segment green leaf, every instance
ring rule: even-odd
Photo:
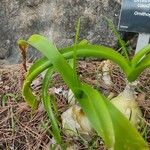
[[[74,93],[76,97],[80,97],[82,91],[78,91],[81,85],[74,83],[74,76],[72,68],[68,65],[66,61],[62,56],[57,50],[56,48],[51,45],[53,44],[48,43],[48,41],[44,38],[40,36],[34,35],[36,36],[32,36],[28,41],[29,44],[35,47],[50,59],[55,67],[71,89]],[[109,148],[110,147],[113,145],[114,141],[113,127],[111,123],[111,119],[109,116],[108,111],[105,107],[105,103],[103,101],[99,101],[99,97],[94,97],[96,98],[93,104],[91,101],[85,101],[86,103],[87,104],[83,107],[87,107],[88,105],[89,114],[93,114],[90,118],[92,121],[94,117],[95,118],[93,124],[93,125],[98,133],[102,136]],[[99,108],[96,103],[101,103],[103,109],[99,109]],[[67,73],[73,73],[71,74],[67,75],[69,74]],[[103,114],[104,112],[105,116]],[[104,116],[103,117],[103,118],[100,117]],[[101,121],[98,120],[102,119],[101,120]],[[90,110],[92,109],[93,111]],[[37,42],[38,40],[38,44]],[[92,96],[94,96],[93,94]],[[45,85],[45,82],[44,83]]]
[[[113,126],[114,126],[115,140],[116,141],[113,149],[116,150],[147,150],[149,149],[147,144],[141,136],[137,131],[131,124],[117,108],[104,97],[105,102],[107,105],[107,109],[109,110],[111,118],[112,118]]]
[[[77,85],[79,81],[77,83],[77,80],[72,76],[74,73],[74,71],[72,69],[67,63],[64,58],[58,51],[56,47],[45,38],[42,36],[38,35],[34,35],[29,38],[28,43],[37,49],[41,52],[51,61],[53,65],[56,69],[63,77],[64,80],[72,90],[73,91],[75,86]],[[72,82],[71,84],[69,80],[68,82],[68,78],[72,78]]]
[[[35,70],[43,64],[49,61],[46,57],[42,57],[44,58],[39,59],[32,65],[27,73],[27,75],[34,71]]]
[[[132,62],[132,66],[135,67],[138,65],[138,64],[143,58],[144,57],[150,52],[150,44],[146,46],[136,54],[134,56],[131,62]]]
[[[133,67],[130,65],[131,63],[121,56],[121,55],[110,48],[109,48],[102,46],[93,45],[87,44],[79,44],[77,47],[77,56],[80,57],[94,57],[101,58],[110,59],[119,65],[122,69],[126,75],[126,76],[130,82],[135,81],[141,72],[147,67],[149,67],[149,65],[143,66],[144,65],[139,65],[142,67]],[[26,77],[26,81],[24,82],[23,91],[23,95],[26,100],[31,107],[33,107],[34,101],[36,101],[36,100],[29,87],[30,87],[31,82],[35,79],[37,75],[52,65],[50,61],[46,58],[42,58],[33,65],[29,70]],[[60,52],[63,53],[64,57],[68,59],[74,58],[73,57],[73,53],[74,47],[69,47],[61,50]],[[142,60],[145,62],[149,63],[149,62],[148,58],[144,58],[148,60]],[[37,105],[37,102],[34,104]],[[29,78],[28,76],[29,73]]]
[[[81,91],[80,90],[82,91],[82,95],[78,97],[77,98],[78,101],[83,110],[86,114],[91,123],[91,124],[93,127],[97,132],[103,139],[108,148],[114,147],[113,146],[115,142],[115,136],[112,121],[110,117],[110,115],[107,106],[104,101],[103,97],[99,94],[99,92],[95,90],[88,85],[87,84],[83,84],[81,88],[77,90]]]
[[[136,68],[141,67],[145,67],[143,68],[147,67],[146,68],[149,67],[150,67],[150,54],[147,54],[138,64],[136,67]]]
[[[131,81],[133,81],[137,79],[137,77],[141,76],[140,75],[145,69],[150,67],[150,54],[147,54],[147,55],[143,57],[139,63],[138,62],[136,66],[135,66],[133,70],[128,77],[130,80]]]
[[[94,57],[108,59],[112,60],[114,62],[120,66],[125,73],[127,77],[128,75],[129,74],[131,70],[131,66],[130,61],[129,61],[122,56],[122,55],[110,48],[103,46],[87,44],[85,45],[80,45],[80,43],[77,47],[77,56],[80,57]],[[72,48],[74,47],[67,47],[69,48],[65,48],[61,50],[65,52],[64,54],[65,58],[71,58],[72,56]]]
[[[46,61],[46,58],[44,63],[42,58],[40,62],[40,60],[31,67],[27,73],[27,76],[26,74],[25,80],[23,84],[22,90],[22,94],[24,98],[30,107],[34,110],[37,108],[38,104],[38,103],[35,96],[34,96],[30,87],[30,86],[32,82],[39,74],[40,73],[42,72],[49,67],[50,63],[49,61]]]
[[[82,89],[83,93],[80,99],[79,97],[78,100],[83,109],[91,123],[93,123],[94,124],[93,129],[94,127],[96,131],[98,131],[100,126],[103,134],[103,130],[105,131],[102,137],[107,139],[109,139],[108,137],[103,137],[103,136],[110,134],[108,128],[110,129],[113,124],[113,130],[112,135],[114,134],[115,137],[110,137],[115,139],[112,139],[112,143],[110,144],[112,149],[117,150],[148,150],[148,147],[146,143],[141,136],[137,131],[124,116],[114,105],[110,103],[110,101],[103,96],[98,92],[88,85],[86,84],[84,84],[81,89]],[[98,116],[101,123],[99,126],[97,119]],[[109,119],[109,118],[111,118],[111,123]],[[114,140],[114,144],[113,142]]]
[[[141,73],[142,69],[137,70],[136,68],[132,67],[130,62],[128,61],[118,53],[110,48],[104,46],[100,46],[87,44],[81,44],[77,45],[77,56],[80,57],[93,57],[109,59],[113,61],[119,65],[121,67],[129,81],[134,81],[138,76]],[[27,76],[25,77],[27,78],[25,82],[24,81],[23,92],[24,98],[25,98],[30,106],[33,107],[33,104],[37,105],[37,102],[35,102],[36,100],[29,87],[32,81],[36,76],[47,68],[52,65],[50,61],[46,58],[42,58],[33,65],[28,72]],[[69,47],[61,50],[61,53],[63,53],[64,57],[68,59],[74,58],[73,57],[73,53],[74,47]],[[73,74],[73,71],[69,72],[67,72],[69,77],[70,76]],[[19,41],[18,43],[25,43],[25,41],[21,40],[21,42]],[[58,67],[61,68],[65,65],[61,66]],[[46,44],[49,41],[46,41],[45,46]],[[76,82],[74,79],[74,83],[76,84]],[[30,74],[29,78],[28,75],[28,74]],[[39,47],[34,46],[37,48]],[[54,49],[56,49],[55,46]],[[37,41],[36,43],[38,43]]]
[[[148,150],[147,145],[142,138],[138,133],[131,125],[127,119],[108,101],[100,94],[96,90],[92,89],[89,85],[85,84],[81,85],[76,84],[72,74],[73,72],[72,68],[69,66],[61,54],[57,50],[52,43],[50,43],[44,38],[40,36],[35,35],[30,38],[28,43],[30,44],[42,52],[45,56],[49,58],[49,59],[68,85],[72,89],[82,108],[91,122],[93,127],[104,140],[108,148],[111,148],[115,150],[121,150],[129,149],[135,150],[140,148],[144,150]],[[127,69],[130,69],[130,63],[127,61],[117,53],[108,48],[104,47],[87,45],[83,46],[79,45],[77,48],[77,55],[82,56],[94,56],[99,57],[101,56],[105,58],[110,58],[121,65],[119,66],[127,66]],[[27,79],[33,79],[37,74],[37,72],[41,72],[45,68],[49,65],[51,65],[50,62],[45,62],[43,65],[43,68],[38,67],[39,70],[33,68],[31,75],[33,76],[28,75]],[[67,58],[71,58],[73,55],[73,51],[69,50],[63,55]],[[129,70],[125,73],[129,74],[131,70]],[[103,52],[98,50],[102,50],[103,49],[107,51]],[[93,50],[91,53],[91,48]],[[119,62],[122,60],[124,62]],[[126,134],[125,136],[122,134]],[[116,58],[114,57],[119,56]],[[111,53],[106,53],[107,52]],[[65,73],[68,72],[70,73]]]
[[[52,67],[50,67],[47,71],[43,80],[42,85],[42,98],[44,106],[45,109],[47,113],[50,120],[50,122],[52,126],[52,131],[54,138],[58,145],[59,144],[62,148],[63,150],[64,148],[62,142],[60,131],[58,127],[57,120],[53,112],[52,107],[50,95],[48,93],[49,86],[50,82],[49,82],[51,79],[53,72],[54,71]]]
[[[118,64],[123,70],[126,74],[127,77],[131,71],[131,69],[128,61],[124,58],[118,53],[111,49],[103,46],[92,45],[88,44],[79,44],[77,47],[77,56],[80,57],[97,57],[103,58],[110,59]],[[23,95],[29,105],[30,106],[35,109],[36,108],[38,103],[37,102],[35,97],[32,93],[31,90],[30,85],[32,82],[38,75],[40,73],[52,65],[50,61],[46,58],[42,58],[33,65],[29,70],[27,74],[25,82],[24,81],[22,92],[23,90]],[[62,50],[62,54],[64,51],[64,57],[68,59],[73,58],[73,47],[69,47]],[[68,74],[67,76],[70,76],[73,74],[73,71],[70,71],[66,72],[65,69],[61,69],[62,67],[65,68],[64,64],[63,66],[59,66],[58,64],[59,69],[60,69]],[[18,44],[25,43],[27,44],[27,42],[22,40],[20,41],[22,42],[18,41]],[[39,42],[37,42],[32,46],[34,46],[37,48],[39,47],[35,44]],[[45,46],[48,41],[46,41],[46,43],[42,46],[46,47]],[[75,85],[76,84],[76,80],[74,80]],[[69,87],[73,89],[74,85],[73,87]],[[65,79],[67,80],[68,77]],[[54,49],[56,49],[55,46]],[[51,57],[53,57],[52,54]],[[61,64],[63,64],[62,62]],[[70,84],[69,86],[71,86]]]

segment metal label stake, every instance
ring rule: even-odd
[[[149,44],[150,36],[150,34],[148,34],[140,33],[138,37],[137,46],[136,44],[136,49],[135,53],[136,53],[146,46],[147,45]]]
[[[121,12],[120,13],[119,23],[118,27],[120,31],[132,32],[139,33],[139,35],[138,39],[135,53],[136,53],[148,44],[149,44],[150,34],[150,4],[150,0],[122,0]]]

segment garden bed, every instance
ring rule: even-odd
[[[25,72],[21,64],[17,65],[1,66],[0,71],[0,129],[0,149],[4,150],[7,149],[15,150],[13,149],[22,150],[48,150],[50,145],[54,144],[54,140],[51,134],[51,126],[49,122],[48,118],[42,104],[40,103],[38,109],[33,113],[24,101],[21,95],[21,89],[24,78]],[[81,79],[90,84],[95,88],[103,92],[107,96],[113,93],[114,96],[116,96],[121,92],[122,92],[125,86],[125,81],[123,73],[120,70],[120,68],[112,63],[110,63],[110,73],[113,84],[110,86],[105,85],[101,78],[102,74],[102,69],[103,62],[99,61],[79,61],[78,73]],[[140,131],[146,141],[150,144],[150,69],[146,69],[142,74],[139,79],[138,86],[136,87],[136,91],[137,101],[142,111],[145,121],[145,126],[140,128]],[[61,128],[61,121],[60,116],[68,107],[67,100],[65,94],[67,93],[68,89],[63,82],[58,74],[53,75],[53,87],[49,87],[49,91],[54,93],[56,97],[58,110],[58,120],[60,121],[59,125]],[[63,131],[63,139],[65,143],[72,144],[76,144],[77,148],[75,149],[97,149],[101,150],[104,149],[103,143],[101,139],[96,135],[91,135],[90,142],[88,138],[80,137],[68,137]],[[40,101],[41,85],[42,75],[32,83],[32,87],[35,93],[38,94],[38,100]]]

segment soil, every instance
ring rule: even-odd
[[[32,87],[34,91],[38,96],[37,97],[39,101],[39,105],[38,109],[34,112],[28,107],[21,95],[21,89],[23,82],[25,74],[22,64],[17,64],[19,65],[0,66],[0,150],[48,150],[50,145],[54,143],[51,133],[51,126],[49,122],[48,118],[40,101],[40,97],[42,81],[42,76],[40,76],[33,82]],[[125,80],[124,75],[121,71],[119,67],[113,64],[110,67],[110,72],[113,83],[111,86],[107,86],[98,75],[101,74],[101,61],[79,61],[78,73],[82,80],[93,85],[93,87],[101,91],[107,96],[111,93],[114,93],[114,95],[118,95],[124,89],[125,85]],[[145,139],[150,145],[150,69],[146,69],[142,74],[139,79],[138,85],[136,88],[137,101],[142,111],[146,124],[146,130],[141,129],[141,133]],[[50,91],[54,92],[56,97],[58,110],[58,119],[60,122],[60,114],[68,108],[68,104],[66,98],[63,93],[67,91],[68,89],[62,81],[61,77],[56,73],[53,78],[53,87],[50,87]],[[70,143],[74,143],[77,145],[79,150],[86,150],[90,146],[92,146],[92,141],[85,142],[82,138],[71,138],[65,135],[63,131],[62,135],[65,142]],[[102,140],[96,135],[92,135],[95,142],[97,143],[93,146],[93,149],[101,150],[105,150]]]

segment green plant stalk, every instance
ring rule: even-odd
[[[75,38],[74,51],[73,59],[73,63],[74,77],[75,79],[78,84],[81,84],[79,83],[78,82],[78,77],[76,69],[77,67],[77,60],[76,62],[77,56],[77,47],[79,34],[80,28],[80,17],[77,23],[76,31]]]
[[[62,150],[65,150],[61,137],[60,131],[57,123],[57,120],[53,112],[52,107],[50,96],[48,93],[49,85],[50,82],[49,82],[53,73],[54,72],[52,67],[50,67],[47,71],[43,80],[42,89],[42,98],[44,107],[47,113],[50,120],[50,122],[52,126],[52,132],[55,140],[57,144],[59,144],[61,146]]]
[[[115,35],[118,39],[120,46],[121,46],[126,58],[127,58],[128,61],[129,59],[129,57],[127,51],[128,53],[126,46],[126,44],[122,39],[120,35],[116,29],[114,25],[111,20],[106,17],[104,17],[106,21],[107,21],[109,26],[112,30]]]
[[[148,57],[148,54],[137,66],[135,72],[137,72],[137,74],[138,74],[143,71],[145,71],[143,70],[149,67],[150,67],[150,53]]]
[[[57,100],[55,96],[56,95],[51,95],[51,101],[53,110],[56,116],[56,118],[58,118],[60,116],[60,112],[58,110]],[[60,123],[58,119],[57,120],[57,122]]]
[[[41,66],[49,61],[46,57],[44,57],[39,59],[33,64],[32,64],[27,73],[26,76],[30,75],[30,73],[31,73],[35,70],[39,68],[41,67],[39,66]]]
[[[150,52],[150,44],[146,46],[142,49],[135,55],[134,56],[131,62],[133,67],[137,66],[140,61]]]
[[[77,67],[77,60],[76,62],[77,56],[77,49],[76,49],[78,41],[79,34],[80,28],[80,17],[77,23],[76,29],[75,40],[74,46],[73,51],[74,49],[73,59],[69,60],[69,65],[70,63],[71,68],[73,68],[74,73],[74,77],[76,81],[77,84],[81,84],[79,83],[78,82],[78,77],[76,69]]]
[[[145,56],[143,58],[136,66],[136,68],[140,67],[144,66],[142,67],[147,66],[149,66],[150,62],[150,53]]]
[[[127,79],[131,82],[135,81],[137,78],[141,73],[144,69],[150,67],[149,62],[150,64],[150,55],[149,53],[150,49],[149,45],[141,50],[139,54],[138,52],[133,58],[131,61],[128,61],[118,53],[113,50],[111,48],[107,48],[103,46],[100,46],[87,44],[85,45],[78,45],[77,49],[77,53],[78,57],[93,57],[109,59],[111,60],[120,66],[126,75]],[[62,53],[65,53],[66,56],[70,54],[68,53],[72,53],[71,48],[71,47],[63,49],[62,48]],[[146,53],[144,57],[144,52]],[[72,57],[69,57],[66,59],[70,58]],[[117,55],[115,54],[117,53]]]

